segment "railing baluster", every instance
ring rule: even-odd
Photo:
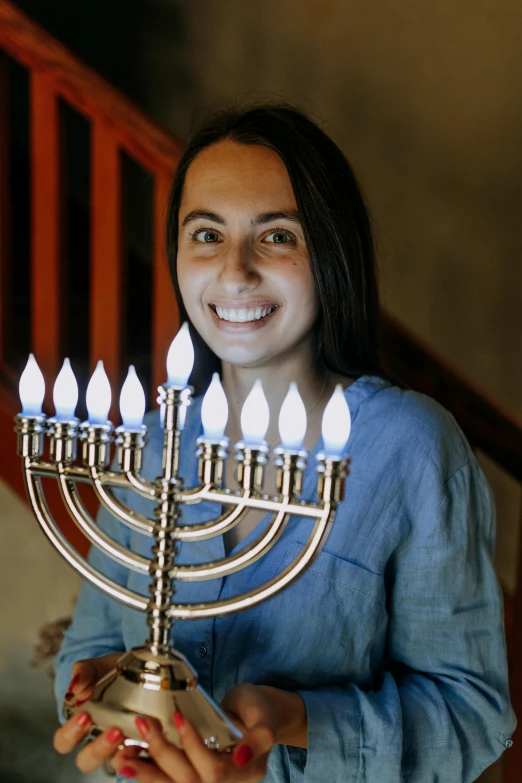
[[[9,110],[10,88],[7,57],[0,51],[0,361],[4,359],[4,350],[10,339],[10,328],[12,321],[11,315],[10,278],[11,261],[10,254],[10,200],[9,195],[10,175],[9,156],[10,134],[10,121]]]
[[[98,120],[93,124],[91,160],[92,175],[91,264],[90,353],[92,369],[100,358],[103,362],[114,389],[120,383],[122,348],[122,317],[125,286],[122,277],[122,209],[121,158],[118,143],[109,126]],[[115,400],[110,414],[113,420],[117,416]]]
[[[166,374],[165,360],[171,342],[179,326],[178,312],[169,273],[165,249],[165,223],[168,197],[170,186],[170,177],[166,173],[155,176],[154,202],[154,268],[153,291],[153,356],[151,402],[155,402],[157,386],[165,382]]]
[[[31,73],[31,104],[30,143],[32,167],[31,176],[32,201],[31,206],[31,288],[32,310],[32,344],[39,364],[47,380],[54,380],[61,357],[61,316],[63,304],[62,277],[62,239],[61,178],[62,162],[60,154],[60,109],[54,81],[44,72],[36,70]],[[47,383],[47,402],[49,403],[53,384]]]

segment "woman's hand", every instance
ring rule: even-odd
[[[182,749],[177,748],[166,740],[158,723],[150,719],[138,718],[135,725],[149,745],[150,761],[139,760],[137,749],[128,748],[117,754],[113,760],[113,764],[120,774],[143,783],[221,783],[255,783],[265,778],[269,753],[278,739],[278,733],[282,729],[281,716],[277,714],[274,703],[270,696],[272,689],[247,684],[238,686],[228,693],[222,706],[228,713],[230,718],[245,735],[232,754],[216,752],[208,749],[193,725],[178,712],[174,714],[173,719],[179,731]]]
[[[67,692],[76,696],[76,707],[85,704],[92,697],[95,683],[116,666],[117,661],[123,653],[115,653],[99,658],[82,660],[74,664],[72,670],[72,679]],[[79,769],[85,773],[92,772],[114,755],[124,738],[123,734],[117,727],[112,727],[87,744],[77,755],[76,762]],[[91,722],[87,706],[85,710],[71,718],[56,731],[54,738],[54,747],[60,754],[66,754],[72,751],[89,734]]]

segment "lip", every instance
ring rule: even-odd
[[[260,299],[256,300],[213,300],[207,303],[211,309],[217,307],[225,309],[254,309],[258,307],[262,309],[270,307],[279,307],[278,303],[271,300],[263,300]]]
[[[255,321],[245,322],[233,322],[220,319],[214,309],[215,305],[226,309],[226,307],[221,301],[217,305],[213,302],[208,306],[214,322],[221,331],[232,333],[245,332],[251,332],[265,327],[279,311],[280,306],[273,303],[263,302],[264,307],[276,307],[273,311],[265,317]],[[249,309],[254,307],[261,307],[262,305],[256,302],[255,305],[251,303]],[[241,306],[246,308],[248,303],[241,302]],[[237,309],[238,305],[237,300],[233,307]],[[229,303],[228,308],[232,307]]]

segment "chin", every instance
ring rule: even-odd
[[[262,366],[268,362],[271,357],[265,352],[261,352],[248,347],[234,348],[229,348],[222,346],[210,346],[221,361],[234,366],[245,367],[252,367],[253,368]]]

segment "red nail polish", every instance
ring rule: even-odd
[[[237,746],[233,752],[233,760],[237,767],[242,767],[249,763],[252,759],[254,755],[252,748],[247,745],[241,745]]]
[[[136,726],[142,738],[147,739],[150,730],[146,720],[141,717],[136,717],[135,722]]]
[[[135,769],[127,765],[125,765],[118,770],[121,775],[125,777],[130,778],[135,777],[136,773]]]
[[[110,744],[116,744],[122,741],[124,737],[123,732],[119,729],[114,727],[109,730],[106,736],[107,740]]]
[[[72,692],[73,689],[75,685],[79,682],[80,676],[79,674],[76,674],[72,679],[67,689],[68,692]]]
[[[84,728],[88,726],[91,720],[89,714],[86,712],[84,712],[77,715],[76,720],[77,725],[82,726],[80,727]]]
[[[178,731],[181,731],[185,726],[185,719],[181,712],[176,710],[173,714],[173,719],[175,726]]]

